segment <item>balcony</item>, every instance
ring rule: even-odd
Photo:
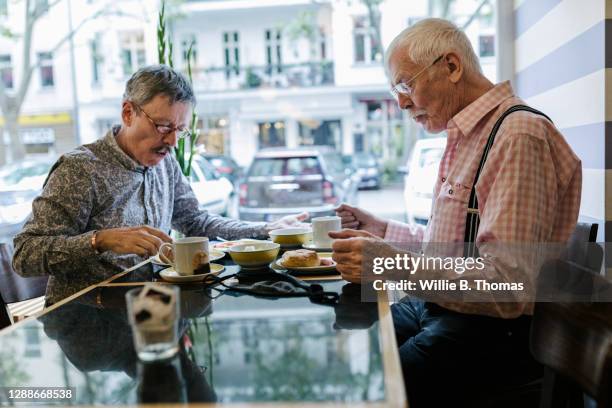
[[[259,89],[280,89],[313,87],[334,85],[334,65],[332,61],[319,61],[294,64],[251,66],[214,67],[194,70],[193,74],[195,89],[200,92],[217,92]]]

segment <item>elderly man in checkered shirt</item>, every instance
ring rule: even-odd
[[[337,208],[344,230],[330,235],[335,238],[333,255],[344,278],[357,283],[362,277],[365,248],[370,244],[389,245],[381,241],[399,243],[464,243],[470,233],[484,261],[484,271],[462,273],[459,277],[468,281],[484,276],[488,282],[507,282],[519,278],[533,285],[534,276],[518,270],[506,256],[491,256],[497,243],[565,243],[576,225],[581,195],[581,163],[562,136],[546,116],[527,107],[507,115],[499,125],[492,144],[487,148],[494,125],[512,107],[525,104],[514,94],[509,81],[494,85],[483,75],[477,58],[465,34],[450,22],[438,19],[425,19],[405,30],[395,38],[388,49],[385,64],[398,105],[430,133],[447,132],[447,143],[433,190],[432,216],[426,228],[382,219],[361,209],[345,205]],[[394,305],[392,309],[406,385],[411,406],[459,405],[473,397],[478,390],[509,385],[518,378],[525,378],[532,364],[528,350],[528,326],[534,303],[527,301],[436,302],[419,300],[409,297]],[[458,274],[451,270],[426,270],[422,272],[438,279],[458,280]],[[468,210],[475,203],[479,222],[474,225],[467,218]],[[478,172],[485,150],[486,160]]]

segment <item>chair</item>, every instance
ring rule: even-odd
[[[612,407],[612,301],[612,284],[597,273],[566,261],[556,260],[546,264],[542,271],[540,282],[544,282],[548,286],[560,275],[573,277],[571,282],[561,280],[563,286],[551,289],[561,295],[564,291],[574,297],[576,291],[575,282],[581,282],[578,295],[582,296],[585,289],[590,290],[591,301],[577,302],[544,302],[536,303],[531,329],[530,346],[531,351],[536,360],[545,366],[540,403],[540,408],[553,407],[584,407],[583,393],[589,394],[600,407]]]
[[[567,260],[576,264],[595,271],[599,271],[603,261],[603,249],[596,244],[598,228],[598,224],[578,223],[568,242]]]
[[[24,278],[18,275],[12,268],[12,261],[13,247],[11,243],[0,243],[0,329],[9,326],[12,322],[11,314],[8,309],[7,304],[23,301],[39,297],[44,296],[46,289],[48,276]]]
[[[579,289],[583,295],[593,293],[593,283],[592,276],[600,270],[603,262],[603,249],[595,244],[597,236],[598,224],[578,223],[568,242],[565,261],[567,266],[560,269],[556,263],[546,263],[542,269],[544,276],[540,275],[539,282],[554,280],[568,288],[572,288],[572,292],[576,293]],[[537,407],[545,390],[546,395],[555,392],[550,390],[551,376],[550,372],[543,377],[539,375],[532,381],[521,384],[500,384],[499,388],[488,390],[478,399],[470,402],[472,407],[495,406],[499,408],[519,406],[526,407]],[[547,297],[541,292],[550,292],[550,296],[559,296],[559,288],[553,288],[545,286],[539,290],[538,299]],[[533,331],[533,322],[530,330]],[[554,273],[554,277],[548,274]],[[585,270],[590,273],[585,274]],[[516,364],[524,363],[520,361]]]

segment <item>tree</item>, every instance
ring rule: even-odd
[[[24,14],[24,30],[22,34],[13,33],[9,28],[0,26],[0,36],[16,39],[21,37],[21,51],[22,59],[20,80],[14,92],[9,92],[5,87],[3,81],[0,81],[0,110],[5,121],[5,130],[9,133],[10,143],[10,156],[14,162],[23,159],[25,155],[25,147],[19,136],[19,131],[18,119],[35,70],[40,68],[40,62],[32,62],[32,45],[36,23],[52,8],[63,0],[56,0],[50,3],[38,0],[25,0]],[[120,15],[125,15],[112,9],[112,2],[108,2],[82,21],[55,44],[50,51],[52,55],[71,39],[86,23],[101,16]],[[5,146],[0,138],[0,166],[7,162],[7,156]]]

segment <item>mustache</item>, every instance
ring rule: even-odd
[[[172,146],[170,146],[164,145],[166,146],[162,146],[154,148],[152,149],[157,153],[171,153],[172,149]]]
[[[419,116],[428,113],[425,110],[421,109],[418,110],[409,112],[411,113],[410,114],[411,119],[414,119]]]

